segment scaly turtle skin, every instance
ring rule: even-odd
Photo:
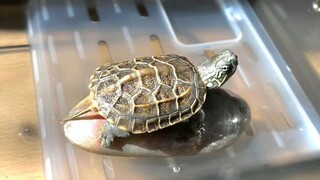
[[[63,121],[89,118],[84,115],[96,112],[105,118],[108,124],[102,129],[102,135],[101,139],[102,145],[109,145],[113,141],[113,137],[125,137],[129,135],[129,132],[134,134],[149,133],[175,124],[186,120],[199,111],[206,98],[206,89],[219,87],[224,84],[235,71],[238,64],[236,55],[227,49],[220,52],[220,53],[204,62],[197,69],[187,58],[173,54],[158,56],[135,58],[131,60],[119,63],[107,65],[103,65],[95,70],[94,74],[91,77],[89,86],[90,94],[75,107],[71,111]]]

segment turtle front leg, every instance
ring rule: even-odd
[[[189,120],[192,124],[191,126],[195,133],[199,135],[199,137],[200,139],[202,134],[205,130],[205,113],[203,109],[200,109],[196,114],[189,119]]]
[[[100,138],[101,146],[102,146],[106,147],[111,145],[115,137],[126,137],[130,136],[130,133],[126,131],[120,129],[115,126],[114,126],[109,123],[105,123],[104,126],[104,128],[100,136]]]

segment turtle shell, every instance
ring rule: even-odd
[[[116,126],[120,129],[131,132],[135,134],[150,132],[170,126],[187,119],[197,112],[201,107],[205,100],[206,92],[206,87],[194,65],[185,57],[171,54],[169,55],[135,58],[131,60],[115,64],[103,65],[96,69],[90,80],[89,88],[93,104],[101,115],[110,123]]]

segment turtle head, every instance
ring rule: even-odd
[[[225,49],[220,52],[216,55],[207,60],[201,64],[198,68],[199,71],[203,81],[209,89],[221,87],[234,73],[236,70],[238,63],[237,57],[234,53],[229,50]]]

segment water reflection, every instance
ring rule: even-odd
[[[312,7],[315,12],[319,13],[320,11],[320,1],[318,0],[314,0],[312,3]]]
[[[94,140],[94,136],[78,138],[68,137],[68,132],[66,135],[72,143],[92,152],[110,155],[129,156],[169,156],[192,155],[204,153],[208,153],[225,148],[238,139],[249,123],[250,117],[250,111],[246,102],[242,99],[221,89],[216,89],[208,92],[206,102],[203,107],[205,113],[204,124],[204,131],[201,132],[201,137],[195,129],[197,125],[198,119],[195,117],[187,122],[177,124],[173,126],[148,134],[131,135],[129,138],[116,138],[110,147],[107,148],[103,147],[96,143],[90,142]],[[75,123],[85,123],[85,121],[78,121]],[[73,126],[71,124],[66,123],[65,126]],[[88,128],[97,126],[92,125],[86,127]],[[98,131],[92,131],[95,135]],[[72,132],[72,127],[68,129]]]

